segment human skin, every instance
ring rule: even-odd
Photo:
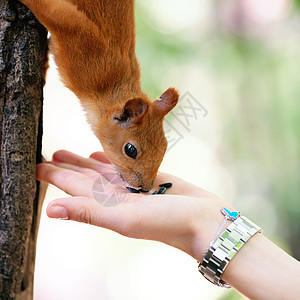
[[[159,183],[172,182],[174,186],[162,195],[153,195],[149,193],[133,194],[112,181],[105,186],[105,193],[124,193],[122,202],[117,205],[110,207],[103,205],[94,197],[95,181],[100,176],[110,175],[116,172],[102,152],[93,153],[89,158],[84,158],[67,151],[62,150],[55,153],[51,162],[42,163],[37,166],[37,179],[53,184],[73,197],[53,200],[47,207],[47,215],[52,218],[57,218],[82,222],[112,230],[128,237],[159,241],[182,250],[201,262],[204,254],[223,222],[224,217],[219,210],[223,207],[235,210],[231,205],[215,195],[177,177],[163,173],[158,173],[156,190]],[[300,292],[300,263],[279,248],[262,234],[258,233],[251,238],[239,251],[229,264],[221,278],[246,296],[252,299],[298,299]],[[231,221],[227,221],[224,229],[229,225]]]

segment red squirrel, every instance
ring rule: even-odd
[[[157,172],[167,148],[167,142],[163,129],[163,120],[165,115],[174,108],[178,101],[179,95],[175,88],[170,88],[161,95],[160,100],[151,102],[146,94],[141,89],[139,64],[135,52],[135,37],[134,0],[19,0],[27,6],[51,34],[50,43],[50,50],[54,56],[62,80],[67,87],[74,92],[80,101],[92,130],[101,143],[104,151],[108,158],[118,169],[121,177],[133,187],[141,187],[144,191],[148,191],[153,187]]]

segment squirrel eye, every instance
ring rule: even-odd
[[[137,155],[137,150],[134,145],[130,144],[132,143],[127,143],[124,148],[125,154],[131,158],[135,159]]]

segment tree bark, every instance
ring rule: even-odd
[[[0,129],[1,154],[0,177],[1,190],[0,209],[0,299],[33,299],[33,279],[36,241],[39,219],[43,196],[39,196],[41,188],[35,179],[35,166],[41,159],[42,117],[42,106],[47,44],[47,32],[38,22],[27,8],[15,0],[0,0]]]

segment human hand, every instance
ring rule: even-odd
[[[128,237],[160,241],[182,250],[200,261],[210,242],[215,236],[224,219],[219,210],[224,206],[232,210],[232,207],[214,195],[177,177],[163,173],[158,174],[155,188],[161,183],[172,181],[173,185],[164,195],[153,195],[149,193],[133,194],[125,189],[126,183],[121,180],[117,171],[106,158],[104,154],[100,152],[93,153],[89,158],[84,158],[67,151],[62,150],[55,153],[51,162],[43,163],[37,166],[37,179],[46,182],[53,184],[73,197],[53,200],[47,207],[47,213],[49,217],[73,220],[83,222],[113,230]],[[109,202],[103,202],[101,196],[117,194],[122,201],[111,206]],[[97,195],[97,188],[101,189],[101,193]]]

